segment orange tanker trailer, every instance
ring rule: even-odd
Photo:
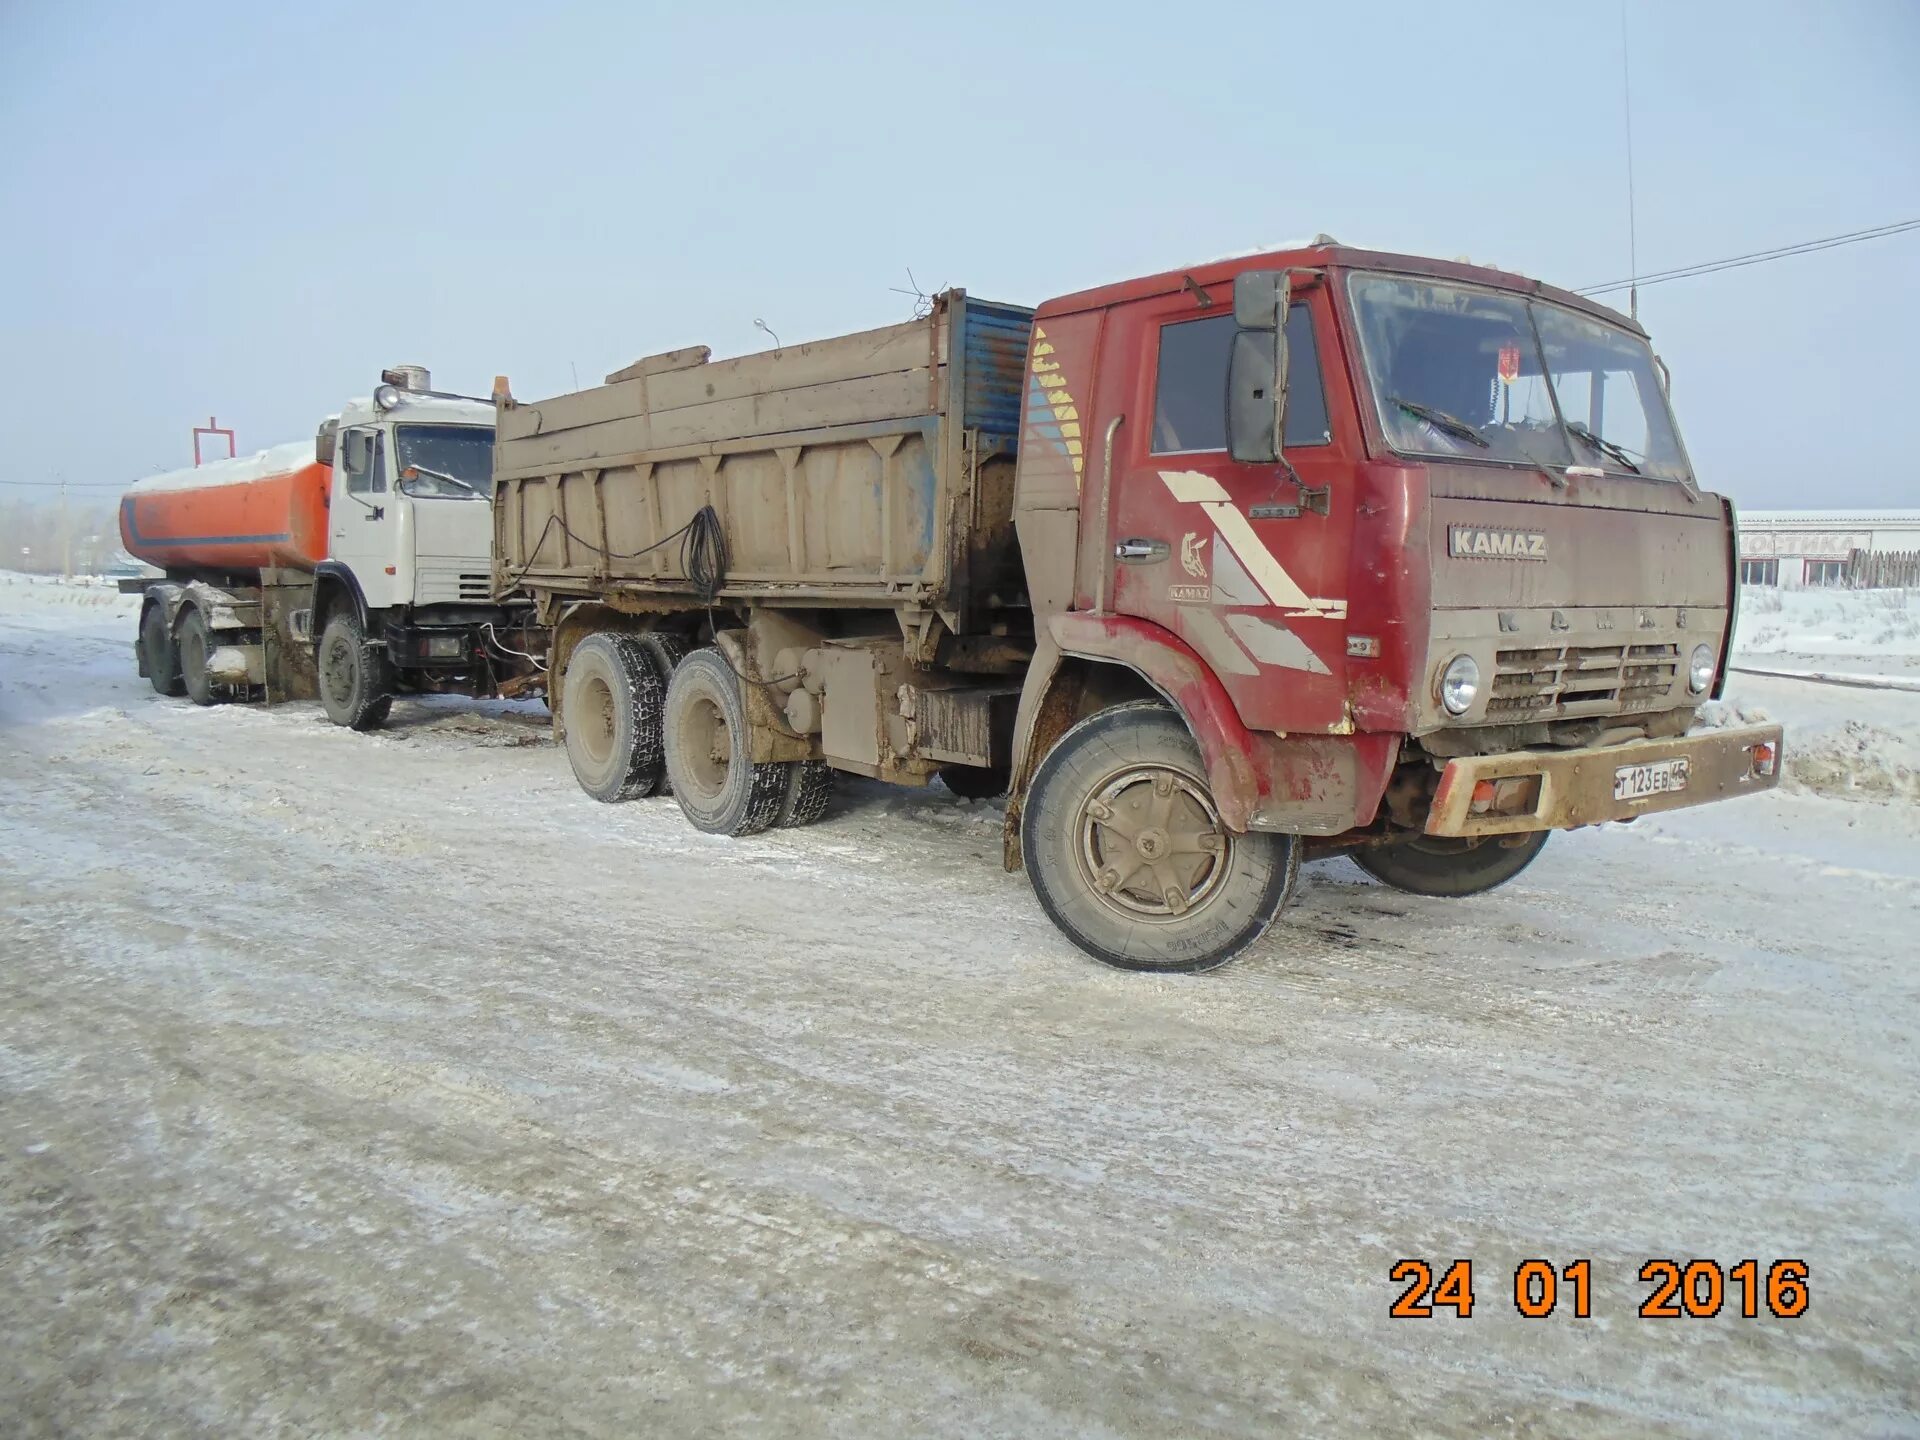
[[[228,573],[280,568],[313,571],[327,556],[329,468],[316,461],[314,442],[304,441],[202,466],[150,477],[130,486],[120,506],[120,529],[125,550],[137,558],[167,572]]]

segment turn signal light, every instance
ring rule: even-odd
[[[1777,748],[1772,742],[1763,742],[1750,747],[1751,765],[1751,773],[1756,776],[1773,776],[1777,762]]]
[[[1471,813],[1482,814],[1487,813],[1493,806],[1496,795],[1496,786],[1491,780],[1480,780],[1475,784],[1470,806]]]

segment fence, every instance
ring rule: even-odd
[[[1870,589],[1913,587],[1920,586],[1920,551],[1894,552],[1872,552],[1855,549],[1849,553],[1843,584],[1849,588]]]

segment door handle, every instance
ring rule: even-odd
[[[1117,542],[1114,550],[1115,558],[1124,562],[1145,563],[1166,559],[1170,552],[1170,545],[1162,540],[1143,538],[1129,538]]]

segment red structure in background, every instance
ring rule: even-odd
[[[238,455],[234,429],[219,427],[215,418],[210,415],[207,427],[193,427],[193,442],[194,464],[197,469],[203,462],[202,449],[202,436],[225,436],[229,445],[229,456],[224,458],[234,458]]]

